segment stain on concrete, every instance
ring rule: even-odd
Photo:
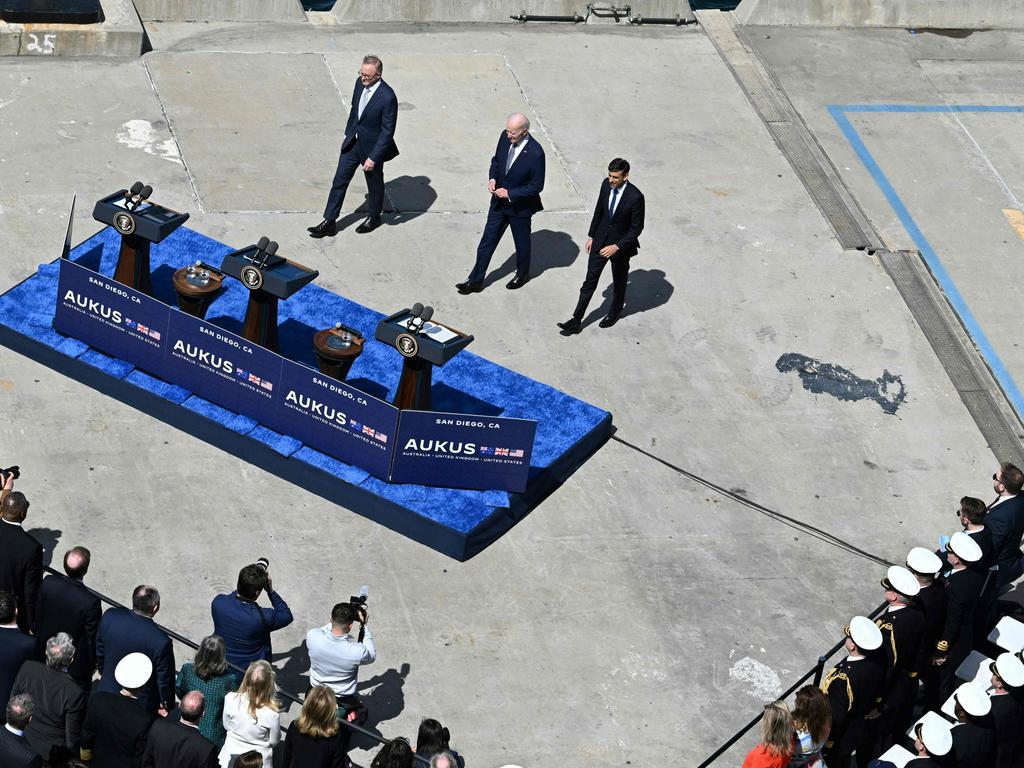
[[[785,353],[777,360],[775,367],[782,373],[797,371],[804,389],[815,394],[827,394],[844,401],[874,400],[887,414],[894,414],[906,398],[906,389],[900,377],[885,370],[879,378],[871,380],[862,378],[845,368],[796,353]]]

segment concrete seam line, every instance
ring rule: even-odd
[[[184,155],[179,141],[177,137],[163,101],[160,95],[154,79],[146,61],[144,57],[142,63],[153,92],[156,98],[172,139],[174,141],[180,159],[198,208],[200,213],[205,213],[201,199],[194,179]]]

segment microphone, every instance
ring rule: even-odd
[[[256,249],[249,258],[254,263],[258,261],[261,257],[265,256],[265,250],[268,246],[270,242],[266,236],[261,236],[256,244]]]
[[[424,308],[422,304],[417,302],[412,305],[411,312],[413,318],[418,318],[423,311]]]
[[[429,306],[425,306],[420,317],[420,324],[421,328],[426,322],[430,320],[434,312],[433,307]]]
[[[278,248],[278,243],[275,241],[270,241],[264,252],[264,257],[261,263],[261,268],[267,266],[268,262],[275,264],[279,261],[274,258]]]
[[[131,187],[130,189],[126,191],[125,196],[126,199],[130,199],[139,194],[143,187],[142,181],[136,181]]]
[[[149,198],[153,190],[150,185],[146,185],[142,187],[139,193],[140,201]]]

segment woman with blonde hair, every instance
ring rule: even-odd
[[[225,743],[219,755],[221,768],[232,768],[239,754],[253,750],[262,754],[264,768],[272,768],[273,747],[280,741],[280,719],[279,708],[275,698],[275,673],[268,661],[258,659],[249,665],[238,691],[226,695],[224,705],[223,724],[227,732]]]
[[[345,768],[348,730],[339,725],[337,703],[333,691],[325,686],[314,686],[306,695],[300,715],[290,729],[284,745],[283,768]]]
[[[787,706],[784,701],[776,701],[766,705],[761,721],[761,741],[746,757],[741,768],[787,768],[793,749],[793,719]]]

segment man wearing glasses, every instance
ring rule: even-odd
[[[322,222],[308,229],[311,237],[316,239],[335,235],[337,231],[336,221],[340,213],[348,186],[358,168],[363,170],[368,190],[368,218],[355,229],[357,233],[368,233],[381,226],[384,196],[383,164],[400,154],[393,138],[397,122],[398,102],[394,90],[382,79],[382,62],[376,55],[366,55],[363,60],[355,86],[337,168]]]
[[[543,208],[540,197],[545,177],[545,154],[540,144],[529,135],[530,123],[525,115],[516,113],[508,117],[505,130],[499,137],[496,150],[490,164],[488,190],[491,196],[487,220],[478,248],[475,265],[466,281],[455,285],[461,295],[482,291],[490,259],[506,229],[511,227],[516,253],[516,275],[505,287],[515,291],[530,280],[531,241],[531,217]]]

